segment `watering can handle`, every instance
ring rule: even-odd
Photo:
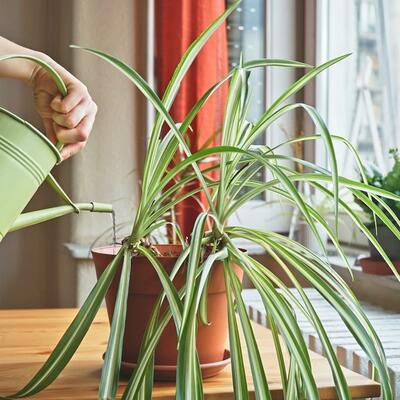
[[[18,54],[12,54],[0,56],[0,61],[4,60],[15,59],[26,59],[34,62],[44,68],[50,75],[54,81],[61,95],[64,97],[67,95],[67,88],[64,82],[58,72],[50,65],[46,62],[36,57],[28,55]],[[63,148],[64,144],[60,142],[56,142],[56,147],[59,151]]]
[[[67,88],[64,82],[58,72],[52,67],[48,64],[43,62],[39,64],[50,74],[63,98],[64,97],[68,94]],[[56,145],[55,145],[58,150],[61,151],[64,146],[64,144],[59,141],[57,141]],[[67,199],[68,197],[58,184],[57,185],[58,187],[64,195],[65,195]],[[58,182],[53,181],[56,183]],[[72,201],[71,204],[73,205]],[[79,213],[79,208],[78,211]]]

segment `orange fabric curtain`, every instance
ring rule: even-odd
[[[225,10],[225,0],[155,0],[156,25],[156,72],[158,92],[162,95],[182,55],[197,36],[216,18]],[[177,97],[171,110],[171,114],[176,122],[181,122],[196,102],[204,93],[210,87],[228,73],[226,25],[222,24],[201,51],[183,81]],[[211,137],[213,145],[219,140],[215,134],[222,126],[223,114],[228,87],[224,86],[209,99],[192,124],[193,132],[189,132],[190,147],[193,152],[198,151]],[[195,219],[202,210],[201,203],[206,204],[204,194],[200,194],[197,199],[190,198],[177,205],[177,221],[185,236],[189,236],[192,230]],[[192,186],[186,190],[193,190]]]

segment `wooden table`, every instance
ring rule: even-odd
[[[49,310],[0,310],[0,395],[11,394],[22,387],[45,360],[60,337],[76,313],[77,309],[53,309]],[[101,357],[106,347],[109,328],[105,310],[101,309],[79,350],[59,378],[47,389],[33,398],[55,400],[70,399],[96,399],[102,363]],[[282,399],[282,389],[276,357],[270,331],[262,326],[253,324],[266,370],[273,399]],[[336,399],[336,394],[327,360],[316,353],[310,352],[316,380],[320,393],[321,399]],[[231,372],[228,366],[221,374],[204,382],[205,398],[210,399],[232,399]],[[376,397],[381,393],[379,384],[344,368],[345,375],[349,384],[353,398]],[[173,399],[175,391],[174,384],[156,384],[153,393],[155,399]],[[252,390],[251,377],[248,366],[246,366],[249,390]],[[119,389],[119,394],[123,392],[124,381]]]

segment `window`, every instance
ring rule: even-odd
[[[229,60],[231,69],[237,64],[242,53],[244,61],[259,58],[296,58],[296,28],[295,23],[287,23],[296,19],[296,7],[292,1],[272,0],[243,0],[237,9],[232,13],[227,22],[228,34]],[[244,206],[233,217],[230,223],[284,232],[288,232],[290,224],[290,207],[270,193],[265,193]],[[280,68],[254,69],[251,75],[252,100],[249,117],[254,122],[265,110],[267,105],[271,103],[296,77],[294,70]],[[272,146],[280,142],[296,131],[296,124],[293,113],[282,119],[265,132],[265,136],[258,139],[258,144],[266,144]],[[269,179],[268,175],[263,171],[259,174],[258,179]],[[232,0],[228,0],[228,4],[232,3]]]
[[[244,0],[238,10],[233,13],[228,22],[230,60],[232,67],[238,61],[241,51],[245,59],[256,57],[305,59],[301,52],[301,32],[311,28],[306,24],[315,23],[316,31],[316,44],[308,37],[304,39],[305,53],[316,53],[316,65],[341,54],[352,53],[347,59],[332,67],[317,78],[316,91],[316,105],[326,121],[332,133],[347,137],[356,147],[364,162],[372,161],[384,172],[392,165],[388,152],[390,148],[400,146],[399,123],[398,119],[400,103],[397,97],[400,87],[400,81],[396,76],[396,71],[400,70],[400,47],[396,41],[400,33],[400,2],[396,0],[319,0],[303,14],[314,10],[317,18],[302,19],[301,7],[295,2],[283,0]],[[290,208],[281,204],[265,204],[265,200],[272,201],[277,200],[268,193],[245,206],[238,214],[236,223],[244,223],[254,226],[282,231],[287,231],[290,225]],[[296,78],[295,71],[269,68],[266,73],[253,77],[254,97],[254,118],[286,87]],[[296,135],[297,126],[292,114],[268,131],[259,142],[271,145],[288,136]],[[357,179],[358,175],[355,162],[345,146],[339,143],[336,147],[340,172],[346,176]],[[339,239],[352,244],[365,245],[366,241],[351,223],[343,223]],[[314,157],[317,164],[326,165],[327,157],[322,143],[315,148]],[[264,175],[260,175],[259,179],[269,179]],[[325,199],[314,198],[315,203]]]
[[[229,68],[233,68],[237,65],[242,54],[244,60],[251,60],[265,57],[266,47],[265,17],[266,13],[265,9],[266,5],[264,0],[244,0],[229,18],[227,22],[228,40]],[[252,71],[250,82],[252,89],[252,98],[249,110],[249,116],[250,120],[255,121],[261,116],[265,109],[265,69],[258,68]],[[259,138],[259,145],[264,143],[263,138]]]
[[[326,57],[331,58],[344,53],[353,53],[349,58],[331,69],[328,73],[327,96],[327,122],[332,131],[348,138],[356,146],[364,161],[373,161],[383,170],[387,170],[390,165],[388,149],[399,145],[398,122],[396,117],[398,113],[397,84],[393,72],[400,68],[399,46],[390,41],[400,34],[398,23],[400,19],[400,2],[393,0],[338,0],[333,3],[328,1],[320,2],[320,18],[325,12],[327,25],[320,28],[326,31],[326,41],[318,43],[322,47],[326,47]],[[344,150],[340,152],[340,163],[344,172],[353,167],[348,152]]]
[[[265,57],[265,2],[262,0],[244,0],[231,15],[228,19],[227,23],[229,70],[238,65],[241,57],[245,60],[259,59]],[[249,84],[252,89],[251,98],[248,114],[248,119],[252,122],[258,121],[265,109],[265,69],[258,68],[252,71],[249,81]],[[262,168],[253,179],[261,180],[265,180],[265,172]],[[264,203],[264,195],[260,194],[255,200],[254,206],[261,205]],[[265,137],[258,137],[254,144],[265,144]],[[232,3],[233,1],[227,2]]]
[[[352,52],[351,56],[329,70],[318,80],[317,91],[317,107],[324,110],[324,116],[331,131],[350,140],[359,152],[364,162],[373,162],[385,173],[392,165],[388,152],[389,148],[400,146],[399,123],[399,101],[398,97],[400,80],[396,78],[396,72],[400,70],[400,47],[397,41],[400,33],[400,2],[396,0],[339,0],[333,1],[323,0],[317,2],[317,42],[318,64],[341,54]],[[337,145],[339,167],[342,174],[354,178],[358,177],[356,166],[350,153],[343,145]],[[360,244],[367,243],[354,236],[356,231],[340,231],[342,241]]]

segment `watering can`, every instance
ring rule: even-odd
[[[9,232],[59,217],[74,212],[87,211],[112,213],[112,205],[92,202],[74,204],[49,172],[55,165],[61,162],[61,156],[59,151],[62,147],[61,143],[54,144],[43,134],[30,124],[12,113],[0,107],[0,241]],[[24,209],[38,188],[46,180],[66,204],[61,206],[21,214]],[[20,58],[28,59],[39,64],[47,70],[54,80],[60,92],[64,97],[67,93],[66,86],[56,71],[46,63],[34,57],[21,55],[0,56],[0,61],[5,59]]]

